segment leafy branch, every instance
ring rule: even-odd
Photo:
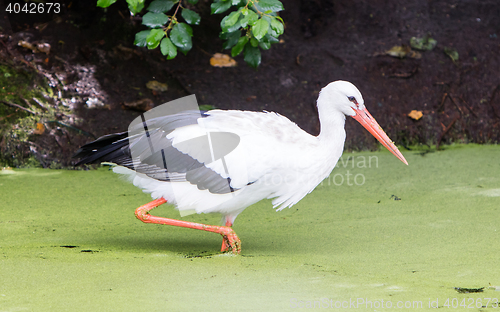
[[[232,8],[237,8],[222,19],[220,38],[224,40],[223,49],[231,49],[231,55],[235,57],[243,52],[245,62],[254,67],[258,67],[261,62],[261,49],[268,50],[273,43],[279,42],[279,37],[284,31],[284,21],[276,14],[284,9],[282,3],[278,0],[215,0],[211,5],[211,14],[222,14]],[[154,49],[160,46],[161,53],[169,59],[176,58],[178,49],[185,55],[192,49],[193,30],[190,25],[199,25],[201,18],[199,14],[187,7],[196,5],[199,0],[154,0],[147,8],[148,13],[143,16],[142,24],[150,28],[136,34],[134,44],[150,49]],[[138,14],[144,7],[144,0],[126,0],[132,14]],[[107,7],[117,0],[98,0],[97,5],[101,7]],[[178,12],[185,22],[179,21]],[[175,5],[175,10],[172,15],[165,14],[174,10]]]

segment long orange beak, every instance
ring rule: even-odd
[[[356,115],[352,117],[356,120],[366,129],[384,146],[393,154],[400,160],[407,165],[408,165],[407,161],[402,154],[398,149],[394,143],[390,139],[379,125],[377,122],[366,109],[355,109]]]

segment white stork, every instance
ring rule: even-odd
[[[127,175],[134,185],[151,194],[153,201],[136,209],[136,215],[142,222],[179,226],[218,233],[224,236],[221,251],[231,250],[236,254],[241,253],[241,241],[231,227],[236,217],[247,207],[263,199],[272,199],[273,207],[279,210],[292,206],[313,190],[323,180],[329,176],[343,152],[346,135],[344,128],[346,116],[351,116],[370,132],[377,140],[406,165],[407,161],[365,107],[362,95],[354,85],[345,81],[334,81],[321,90],[317,102],[320,125],[320,134],[313,137],[287,118],[276,113],[229,110],[213,110],[203,113],[191,111],[155,118],[147,122],[147,132],[132,135],[126,132],[104,136],[80,148],[75,156],[82,159],[77,164],[103,162],[115,163],[114,172]],[[221,213],[226,226],[208,225],[154,216],[149,214],[150,210],[166,202],[173,204],[184,215],[191,213]],[[210,152],[205,139],[197,140],[208,133],[213,139],[219,134],[219,141],[228,140],[224,154],[214,158],[214,146]],[[208,153],[211,157],[203,157]]]

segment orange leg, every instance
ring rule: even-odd
[[[135,214],[138,219],[146,223],[152,223],[161,224],[184,227],[212,232],[220,234],[223,236],[223,241],[221,251],[228,251],[229,247],[235,255],[241,253],[241,241],[231,227],[232,223],[230,221],[226,221],[226,226],[222,226],[208,225],[197,223],[173,219],[166,218],[150,215],[149,211],[166,202],[165,198],[159,198],[136,209]]]
[[[229,241],[227,237],[223,236],[223,239],[221,248],[221,252],[224,252],[229,251],[230,248],[232,248]],[[232,224],[233,223],[229,220],[226,220],[225,226],[231,228]],[[240,244],[241,246],[241,241]],[[238,240],[239,242],[239,239]]]

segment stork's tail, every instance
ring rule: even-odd
[[[130,159],[130,153],[128,136],[128,132],[122,132],[103,136],[94,141],[82,146],[72,157],[81,159],[75,164],[77,165],[104,162],[120,163],[125,159]]]

